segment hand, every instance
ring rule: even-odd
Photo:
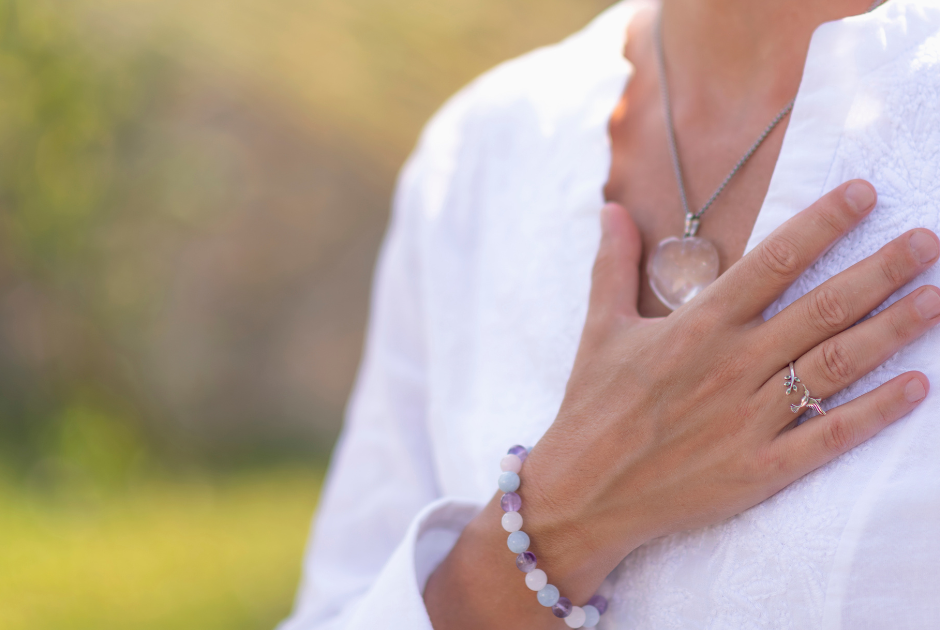
[[[623,558],[653,537],[718,522],[749,508],[861,442],[912,410],[925,396],[929,385],[924,375],[913,371],[797,427],[789,406],[800,398],[784,394],[789,361],[815,397],[824,398],[839,392],[940,321],[940,289],[923,286],[866,322],[852,326],[938,259],[940,245],[931,231],[915,230],[902,235],[874,255],[834,277],[765,323],[761,313],[832,244],[872,210],[876,195],[867,183],[856,181],[840,186],[777,230],[691,302],[663,319],[642,319],[636,311],[641,245],[637,230],[625,209],[611,203],[603,210],[603,236],[595,265],[588,316],[559,416],[522,465],[522,523],[541,567],[565,596],[582,605]],[[464,630],[501,626],[551,630],[565,626],[537,604],[507,551],[498,494],[468,526],[426,587],[424,600],[435,629]]]
[[[796,373],[816,398],[830,397],[878,366],[899,349],[940,321],[940,290],[923,286],[871,319],[853,325],[937,260],[940,249],[934,233],[914,229],[886,245],[881,251],[836,276],[765,322],[760,314],[836,240],[855,226],[874,207],[875,191],[867,184],[856,180],[839,187],[782,226],[692,301],[665,318],[643,319],[636,313],[640,237],[625,209],[610,203],[603,212],[604,231],[594,270],[589,310],[578,354],[558,418],[527,459],[522,471],[523,525],[550,580],[574,601],[588,598],[607,573],[636,547],[655,537],[718,522],[761,502],[797,479],[867,439],[914,408],[926,396],[928,381],[922,373],[908,372],[862,396],[797,426],[789,405],[800,400],[802,392],[786,396],[784,382],[789,361],[795,361]]]

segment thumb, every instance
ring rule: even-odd
[[[589,317],[608,322],[618,318],[639,318],[637,307],[640,276],[639,269],[642,247],[639,231],[627,210],[621,205],[610,202],[603,207],[600,214],[601,219],[602,235],[592,274],[592,283],[589,306]]]

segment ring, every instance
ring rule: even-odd
[[[787,397],[797,390],[798,385],[802,385],[804,390],[803,396],[799,404],[790,404],[791,413],[797,414],[808,408],[812,409],[821,415],[826,415],[826,411],[821,408],[821,399],[812,397],[808,388],[800,379],[795,372],[794,362],[789,362],[789,375],[784,378]]]
[[[798,376],[796,376],[795,371],[794,362],[789,362],[789,368],[790,374],[784,378],[786,389],[786,394],[789,396],[796,388],[797,384],[802,383]]]

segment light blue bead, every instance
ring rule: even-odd
[[[517,531],[509,534],[507,541],[509,549],[514,553],[519,554],[527,550],[530,544],[530,540],[527,534],[522,531]]]
[[[501,474],[498,481],[498,486],[502,492],[514,492],[520,487],[520,478],[518,474],[514,472],[508,471]]]
[[[559,596],[559,589],[553,585],[548,584],[537,593],[537,597],[540,604],[546,607],[552,607],[558,602]]]
[[[593,628],[599,623],[600,615],[598,609],[591,605],[587,605],[583,607],[586,617],[582,627],[589,628]]]

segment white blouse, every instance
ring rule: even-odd
[[[390,228],[378,267],[366,353],[314,529],[295,610],[281,630],[431,630],[421,596],[425,582],[467,523],[495,492],[499,458],[511,444],[535,444],[557,414],[585,318],[591,268],[599,240],[598,214],[610,163],[607,122],[633,70],[621,55],[626,26],[637,5],[621,2],[571,38],[497,67],[464,89],[434,117],[401,175]],[[652,541],[627,557],[602,587],[612,602],[601,629],[940,629],[940,396],[933,392],[917,410],[868,442],[748,511],[717,525]],[[875,12],[822,25],[813,37],[798,97],[767,195],[748,245],[749,250],[784,221],[842,182],[859,176],[873,182],[879,193],[878,207],[858,228],[841,240],[767,311],[766,318],[908,229],[920,226],[940,232],[940,0],[891,0]],[[826,404],[838,405],[909,369],[921,370],[940,388],[940,333],[934,330]],[[925,283],[940,284],[940,267],[933,268],[893,296],[886,305]]]

